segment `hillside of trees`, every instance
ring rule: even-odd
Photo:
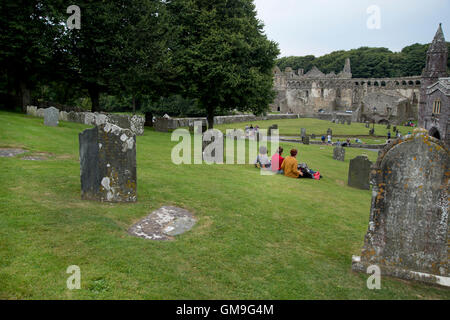
[[[322,72],[327,73],[334,71],[336,73],[342,71],[344,64],[346,58],[350,58],[351,62],[352,73],[354,78],[363,78],[376,77],[374,78],[413,76],[421,75],[423,67],[425,67],[426,53],[430,44],[416,44],[418,43],[402,48],[401,52],[393,52],[386,48],[375,48],[363,47],[346,51],[337,51],[318,57],[311,55],[299,57],[294,56],[284,57],[277,60],[277,66],[283,71],[286,67],[290,67],[294,70],[302,68],[307,72],[314,66],[320,69]],[[446,42],[448,46],[450,52],[450,42]],[[448,65],[450,69],[450,57],[449,55]]]
[[[230,113],[235,110],[259,114],[267,111],[274,97],[272,71],[279,51],[276,43],[267,39],[262,24],[257,18],[253,0],[189,0],[129,0],[125,1],[77,0],[75,6],[81,13],[80,27],[74,28],[67,21],[75,9],[69,9],[66,0],[3,0],[0,5],[0,108],[25,111],[26,105],[57,105],[68,109],[73,106],[94,111],[123,111],[142,112],[151,117],[155,115],[206,115],[211,127],[214,115]]]

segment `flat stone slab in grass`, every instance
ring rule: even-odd
[[[0,157],[13,157],[20,154],[27,152],[27,150],[16,148],[0,148]]]
[[[24,160],[39,161],[43,161],[48,160],[48,157],[46,155],[39,153],[38,154],[34,154],[26,156],[24,156],[20,159]]]
[[[128,231],[131,235],[151,240],[172,240],[174,236],[176,236],[190,230],[195,225],[196,220],[190,212],[184,209],[172,206],[163,206],[132,226]]]

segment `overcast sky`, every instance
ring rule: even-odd
[[[450,41],[450,0],[255,0],[258,17],[265,23],[265,30],[268,37],[278,43],[281,52],[280,56],[301,56],[311,54],[319,56],[338,50],[345,50],[357,48],[364,46],[379,47],[386,47],[394,51],[400,51],[403,47],[415,43],[431,43],[440,21],[443,25],[443,29],[447,40]],[[379,21],[376,17],[377,7],[379,11]],[[366,12],[370,8],[370,14]]]

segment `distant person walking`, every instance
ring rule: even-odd
[[[327,141],[330,146],[332,143],[332,139],[331,135],[328,135],[327,137]]]

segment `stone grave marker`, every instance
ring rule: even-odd
[[[53,107],[49,107],[44,110],[44,125],[49,126],[58,126],[59,120],[59,110]]]
[[[306,136],[304,137],[302,142],[304,143],[302,144],[309,145],[310,143],[310,137],[308,136]]]
[[[332,135],[332,129],[330,128],[329,127],[327,131],[327,135],[333,136]]]
[[[367,121],[365,121],[365,128],[369,128],[369,122]]]
[[[356,188],[366,190],[370,190],[370,185],[369,180],[372,163],[366,156],[360,155],[350,160],[348,176],[348,185]]]
[[[336,146],[333,150],[333,159],[341,161],[345,161],[345,149],[341,146]]]
[[[448,147],[441,141],[429,136],[425,129],[416,129],[413,134],[397,140],[383,149],[371,171],[372,197],[368,229],[361,255],[352,257],[352,267],[353,271],[366,272],[369,265],[377,265],[381,270],[382,275],[397,277],[408,280],[417,280],[450,287],[450,273],[449,256],[450,248],[448,206],[449,172],[450,157]]]
[[[181,208],[170,206],[163,206],[132,226],[128,231],[129,234],[138,237],[151,240],[172,240],[174,236],[180,235],[191,229],[196,223],[195,217],[188,211]]]
[[[111,123],[108,123],[89,129],[84,130],[79,136],[80,167],[81,171],[81,197],[85,200],[91,200],[111,202],[135,202],[137,198],[136,154],[136,136],[130,129],[123,129]]]

